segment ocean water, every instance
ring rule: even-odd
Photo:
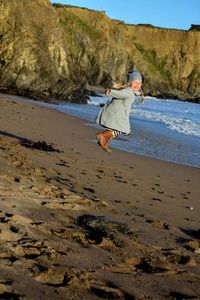
[[[121,136],[111,142],[112,146],[121,150],[176,163],[191,166],[200,167],[200,105],[176,100],[163,100],[150,97],[145,97],[145,101],[143,105],[137,105],[138,101],[136,100],[130,115],[130,120],[132,131],[131,135],[127,136]],[[87,105],[82,104],[67,104],[57,107],[58,110],[76,116],[83,118],[88,121],[88,125],[100,128],[100,126],[95,124],[95,119],[100,107],[100,103],[105,103],[110,99],[103,97],[90,97]]]
[[[184,101],[172,100],[163,100],[150,97],[145,97],[145,101],[143,105],[137,105],[138,101],[136,100],[131,109],[130,120],[132,131],[131,135],[127,136],[121,136],[111,142],[112,146],[121,150],[176,163],[186,165],[194,166],[200,168],[200,104],[196,104]],[[59,111],[85,119],[88,126],[93,126],[99,129],[103,129],[95,123],[96,116],[100,109],[100,104],[106,103],[110,99],[107,97],[91,97],[87,104],[64,103],[59,101],[56,101],[60,104],[51,104],[35,101],[31,101],[34,104],[55,109]],[[15,96],[9,96],[9,98],[21,101],[29,101]],[[8,95],[1,94],[1,98],[8,98]],[[95,136],[93,142],[96,142]]]

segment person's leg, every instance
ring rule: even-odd
[[[108,146],[109,143],[112,139],[117,137],[120,133],[119,131],[109,129],[103,132],[97,133],[96,136],[98,140],[99,145],[107,152],[110,153],[112,152],[110,148]]]
[[[96,134],[96,136],[98,140],[99,145],[107,152],[111,152],[111,151],[108,147],[108,142],[114,137],[112,132],[111,130],[107,130],[103,132],[101,132]]]

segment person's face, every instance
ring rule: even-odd
[[[137,91],[140,90],[142,83],[142,81],[140,80],[133,80],[135,81],[131,82],[130,86],[132,89]]]

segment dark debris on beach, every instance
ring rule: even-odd
[[[21,144],[23,147],[39,150],[42,151],[52,152],[56,152],[60,153],[60,150],[54,148],[52,145],[48,144],[44,141],[33,142],[31,141],[22,141]]]

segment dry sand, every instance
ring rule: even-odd
[[[200,169],[179,165],[122,152],[114,149],[111,155],[104,152],[95,141],[95,129],[86,125],[84,120],[73,117],[28,103],[18,102],[0,95],[0,151],[1,155],[0,166],[0,290],[0,299],[68,299],[200,299],[200,203]],[[61,152],[44,151],[33,148],[33,142],[44,141]],[[95,218],[90,216],[103,216]]]

